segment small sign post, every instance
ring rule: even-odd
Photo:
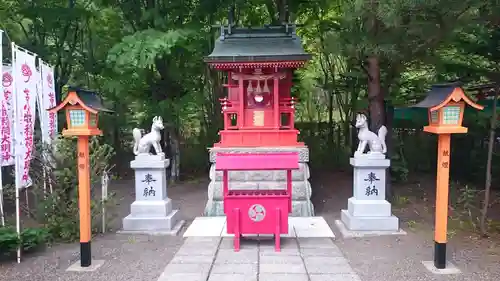
[[[101,186],[102,192],[101,196],[102,206],[102,233],[106,233],[106,202],[108,198],[108,192],[109,176],[107,171],[104,171],[104,172],[101,178]]]

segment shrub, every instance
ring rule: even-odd
[[[49,232],[50,238],[54,240],[73,241],[79,237],[79,217],[78,194],[78,176],[76,150],[76,138],[59,138],[57,141],[55,152],[45,154],[46,156],[39,168],[41,168],[43,173],[43,169],[52,171],[52,173],[45,172],[45,174],[51,174],[51,177],[46,177],[46,186],[52,186],[52,192],[45,196],[43,189],[43,178],[38,180],[42,185],[33,190],[38,193],[39,202],[38,207],[38,217],[39,222],[43,223]],[[101,175],[110,170],[109,163],[114,154],[113,148],[106,144],[100,144],[98,137],[92,137],[89,142],[90,158],[89,156],[90,170],[91,194],[92,198],[91,203],[91,211],[93,226],[96,226],[100,222],[96,219],[100,212],[102,204],[109,204],[109,202],[101,202],[101,199],[96,197],[94,192],[96,185],[100,185]],[[45,147],[39,151],[48,151]],[[94,231],[98,227],[93,227]]]
[[[5,254],[9,254],[16,250],[18,245],[20,241],[17,234],[15,230],[9,227],[0,227],[0,253]]]
[[[0,254],[5,255],[9,255],[15,252],[18,246],[22,245],[21,249],[25,252],[28,252],[40,246],[44,245],[47,240],[48,234],[47,230],[43,228],[27,228],[22,231],[19,240],[17,233],[15,229],[10,227],[0,227]]]
[[[39,225],[43,226],[47,234],[44,238],[49,241],[73,242],[79,237],[78,177],[76,150],[76,138],[61,138],[54,140],[54,151],[42,145],[37,146],[31,165],[31,173],[33,184],[29,189],[35,200],[29,204],[35,206],[25,210],[34,218]],[[109,163],[114,154],[113,148],[106,144],[101,144],[96,136],[89,140],[90,158],[91,204],[91,212],[94,232],[98,229],[96,225],[100,225],[100,211],[103,204],[110,205],[114,194],[109,194],[107,202],[101,202],[101,198],[96,198],[95,190],[96,186],[100,186],[101,175],[111,169]],[[14,188],[5,188],[9,191],[7,196],[10,200],[14,200]],[[34,239],[29,241],[36,241],[35,237],[41,237],[31,230],[25,234]]]

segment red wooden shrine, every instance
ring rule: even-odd
[[[225,153],[217,153],[216,170],[223,172],[223,178],[224,212],[227,218],[227,233],[234,234],[234,247],[235,251],[239,251],[240,247],[240,237],[244,234],[274,234],[275,240],[275,251],[280,251],[280,234],[288,234],[288,215],[292,210],[292,170],[299,168],[298,162],[299,158],[298,153],[295,152],[291,153],[249,154]],[[268,190],[230,190],[228,171],[245,171],[247,170],[287,170],[286,183],[286,189]]]
[[[256,147],[305,146],[297,139],[299,132],[294,126],[296,101],[291,95],[293,70],[303,66],[310,57],[303,49],[300,38],[295,35],[295,25],[268,26],[263,28],[238,28],[231,25],[221,27],[221,36],[216,40],[213,52],[204,59],[210,66],[227,74],[227,82],[224,86],[227,90],[225,97],[221,99],[221,106],[224,119],[224,128],[220,132],[220,141],[213,146],[217,147]],[[227,232],[235,235],[234,247],[237,252],[240,246],[240,237],[244,234],[275,234],[275,250],[280,251],[280,234],[288,233],[288,214],[292,211],[291,200],[292,187],[291,180],[292,170],[300,168],[298,152],[292,153],[270,153],[260,154],[216,153],[215,169],[223,172],[223,190],[224,210],[227,220]],[[228,171],[251,171],[254,170],[287,170],[287,190],[230,190]]]
[[[220,132],[220,142],[216,143],[214,147],[302,146],[305,144],[297,141],[299,131],[294,127],[296,99],[291,94],[293,70],[303,66],[306,61],[310,59],[310,55],[304,52],[300,38],[295,35],[295,25],[270,26],[262,28],[249,28],[221,27],[221,36],[215,43],[214,51],[204,60],[212,67],[227,73],[227,83],[223,85],[227,90],[227,96],[220,100],[224,119],[224,128]]]

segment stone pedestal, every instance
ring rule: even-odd
[[[341,220],[347,229],[354,231],[399,231],[399,219],[391,214],[391,204],[385,198],[386,169],[390,166],[390,160],[382,158],[380,159],[374,159],[367,156],[363,156],[350,159],[350,164],[354,167],[353,190],[354,196],[348,199],[348,209],[341,212]]]
[[[136,199],[131,205],[131,214],[123,219],[123,232],[155,234],[169,234],[176,235],[184,223],[180,218],[180,214],[178,210],[173,210],[172,205],[172,201],[167,195],[167,184],[166,169],[169,164],[169,159],[165,159],[164,156],[152,155],[139,155],[130,164],[131,168],[135,170],[135,191]]]
[[[220,152],[231,153],[258,153],[295,152],[299,152],[299,165],[300,169],[292,172],[292,211],[291,216],[302,217],[307,217],[314,216],[314,209],[310,200],[311,194],[311,186],[308,180],[310,175],[308,166],[309,156],[309,151],[307,147],[260,147],[256,148],[240,147],[225,148],[215,147],[210,149],[210,159],[211,163],[210,176],[210,183],[208,187],[208,200],[205,207],[204,216],[224,216],[223,203],[222,172],[216,172],[215,168],[216,154]],[[264,189],[286,189],[286,171],[229,171],[229,189],[248,189],[253,190]]]

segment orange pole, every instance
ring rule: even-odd
[[[90,203],[91,199],[90,190],[89,156],[89,136],[78,136],[77,151],[78,172],[79,188],[78,186],[79,194],[79,205],[80,227],[81,264],[82,267],[87,267],[91,265],[91,216]]]
[[[434,263],[436,268],[443,269],[446,265],[446,254],[447,232],[448,209],[449,183],[450,152],[450,146],[451,134],[440,134],[438,137],[438,152],[437,169],[436,192],[436,203],[435,226],[435,244]]]

